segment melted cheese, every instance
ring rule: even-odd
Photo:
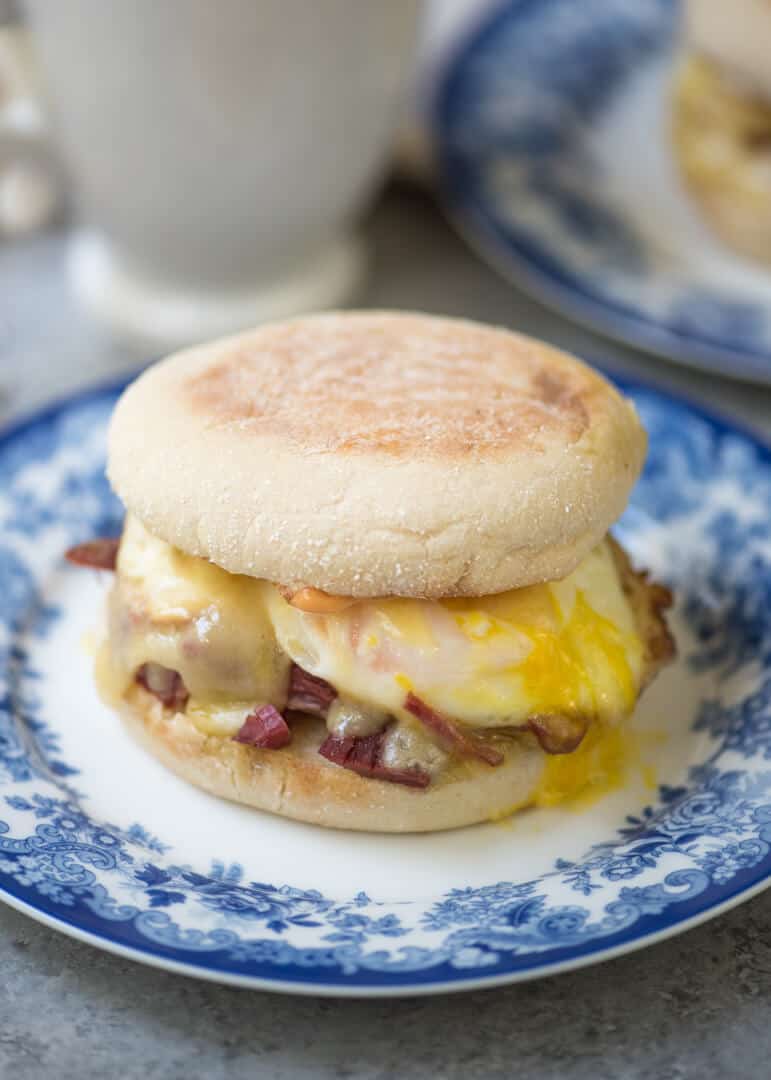
[[[566,580],[481,598],[437,601],[389,599],[362,602],[332,617],[303,613],[287,604],[275,589],[266,594],[269,614],[281,647],[301,666],[333,683],[339,692],[400,715],[406,689],[412,690],[437,709],[479,728],[516,725],[535,713],[560,712],[615,720],[632,709],[639,685],[644,652],[608,546],[602,542]]]
[[[128,519],[120,550],[116,582],[110,602],[110,651],[113,683],[124,689],[141,663],[154,662],[179,671],[192,696],[187,711],[196,726],[212,734],[233,734],[254,702],[284,704],[290,659],[333,684],[341,696],[404,718],[404,691],[409,688],[434,707],[477,728],[519,725],[535,713],[560,712],[598,718],[609,725],[631,710],[639,687],[643,649],[607,543],[600,544],[567,579],[487,597],[436,601],[389,598],[363,601],[331,614],[306,613],[288,603],[275,585],[228,573],[202,559],[187,556],[147,533],[136,521]],[[541,802],[577,784],[566,762],[577,771],[589,760],[590,741],[586,748],[547,763]]]
[[[106,680],[128,684],[139,666],[150,661],[180,672],[192,698],[189,710],[199,727],[214,735],[237,731],[245,715],[242,708],[238,723],[236,703],[248,703],[247,713],[256,702],[282,705],[285,699],[290,658],[278,648],[263,597],[270,585],[252,578],[231,575],[207,561],[186,555],[149,534],[136,520],[128,518],[118,556],[116,582],[108,603],[109,631],[113,672]]]

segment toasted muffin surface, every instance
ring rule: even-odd
[[[472,597],[563,577],[572,571],[622,512],[645,455],[645,436],[633,408],[606,380],[569,355],[521,335],[464,321],[394,311],[319,315],[266,327],[171,357],[148,371],[122,396],[111,426],[109,476],[120,498],[150,531],[189,554],[207,558],[226,569],[295,588],[310,587],[345,596]]]

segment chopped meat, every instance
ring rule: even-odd
[[[537,738],[542,749],[549,754],[564,754],[573,752],[581,743],[588,729],[589,721],[581,717],[573,717],[557,713],[551,714],[537,715],[529,718],[527,726]]]
[[[325,680],[309,673],[293,662],[290,673],[290,681],[287,705],[287,709],[324,716],[337,695],[337,691]]]
[[[347,609],[357,602],[354,598],[330,594],[312,587],[303,587],[294,591],[284,587],[278,588],[284,598],[291,605],[304,612],[312,614],[335,614]]]
[[[673,595],[670,589],[660,584],[647,582],[651,616],[651,626],[648,634],[647,651],[652,663],[652,670],[645,681],[649,681],[660,667],[670,662],[676,655],[676,648],[675,641],[662,614],[673,605]]]
[[[167,707],[180,711],[184,710],[190,695],[179,673],[155,663],[146,663],[139,668],[135,676],[135,681],[160,700]]]
[[[330,734],[319,748],[319,753],[329,761],[357,773],[362,776],[419,788],[426,788],[430,782],[430,775],[418,766],[406,768],[395,768],[383,763],[382,756],[384,732],[362,737],[342,737]]]
[[[670,589],[650,580],[647,570],[634,571],[627,555],[613,538],[609,537],[610,549],[619,574],[623,590],[635,614],[638,629],[645,644],[645,653],[640,691],[646,688],[661,668],[676,656],[676,645],[663,614],[673,604],[673,595]]]
[[[492,766],[500,765],[503,760],[503,754],[485,741],[466,732],[453,721],[437,712],[410,691],[407,695],[404,708],[429,728],[449,749],[463,756],[479,758]]]
[[[117,556],[121,538],[99,538],[74,546],[65,553],[66,560],[75,565],[114,571],[116,567]]]
[[[267,704],[256,710],[247,716],[239,732],[233,737],[236,742],[256,747],[270,749],[279,749],[291,743],[291,731],[284,718],[281,714],[273,705]]]

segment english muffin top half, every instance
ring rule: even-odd
[[[110,431],[109,476],[127,509],[155,535],[192,555],[207,558],[228,571],[353,597],[434,597],[483,595],[563,577],[572,571],[622,512],[645,459],[646,439],[634,409],[604,378],[567,354],[525,336],[460,320],[378,311],[326,314],[275,324],[174,355],[139,378],[118,403]]]

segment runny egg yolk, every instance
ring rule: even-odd
[[[393,599],[364,601],[332,618],[298,612],[271,592],[267,607],[280,644],[300,665],[331,682],[340,692],[399,714],[408,689],[436,708],[477,728],[519,724],[535,713],[556,712],[615,720],[631,711],[639,684],[644,651],[608,545],[602,542],[567,579],[487,597],[438,601]]]
[[[191,693],[193,716],[215,709],[232,713],[232,703],[259,698],[281,705],[289,659],[331,683],[341,695],[401,717],[408,688],[439,711],[479,729],[518,725],[537,713],[562,712],[612,722],[631,711],[640,682],[644,650],[608,544],[600,543],[566,579],[486,597],[434,601],[393,598],[362,600],[339,612],[315,615],[291,606],[273,584],[227,573],[205,560],[184,555],[147,532],[137,521],[128,519],[120,550],[110,647],[128,677],[142,663],[152,661],[180,671]]]

